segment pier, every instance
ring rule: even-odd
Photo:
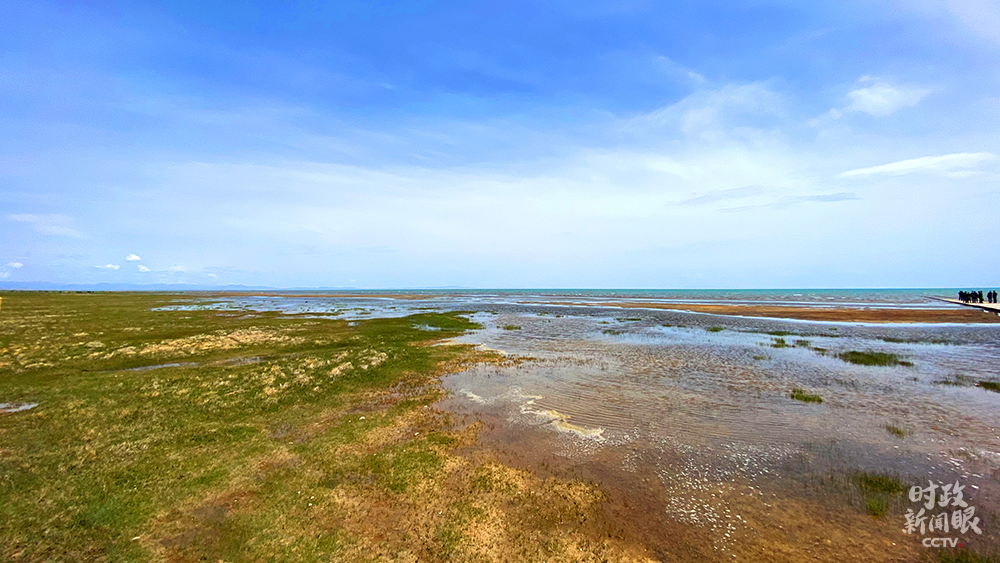
[[[937,300],[967,307],[976,308],[986,312],[992,313],[1000,316],[1000,304],[994,303],[973,303],[963,302],[957,299],[929,296],[929,298]]]

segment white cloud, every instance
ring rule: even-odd
[[[120,269],[120,265],[108,264],[102,266],[100,265],[95,266],[96,268],[108,270],[118,270]]]
[[[838,118],[845,112],[861,112],[877,117],[884,117],[904,108],[915,106],[932,91],[926,88],[901,86],[894,86],[882,80],[869,77],[862,77],[858,82],[871,84],[848,92],[848,97],[852,102],[842,109],[831,109],[830,114],[834,119]]]
[[[175,265],[168,268],[167,271],[171,273],[183,273],[187,271],[185,267],[179,265]]]
[[[18,261],[14,261],[6,264],[6,266],[17,269],[23,267],[23,263],[17,262]]]
[[[742,134],[760,128],[762,123],[773,125],[785,114],[787,104],[783,95],[770,88],[768,84],[761,82],[743,84],[731,83],[714,89],[704,88],[698,90],[679,102],[662,107],[648,114],[641,115],[626,122],[624,128],[632,132],[675,128],[688,136],[716,142],[735,132]]]
[[[152,270],[144,265],[138,265],[138,270],[141,272],[149,272]]]
[[[142,259],[137,255],[133,253],[128,255],[125,258],[126,261],[139,261]]]
[[[15,221],[29,224],[38,232],[42,234],[57,236],[83,237],[83,234],[74,228],[72,218],[65,215],[57,214],[46,214],[42,215],[34,214],[7,214],[8,219]]]
[[[214,279],[218,279],[219,276],[218,275],[213,273],[209,273],[208,276]]]
[[[905,160],[871,167],[849,170],[838,175],[842,177],[863,177],[877,175],[886,175],[895,176],[919,172],[940,174],[956,178],[967,177],[981,172],[969,169],[990,161],[996,161],[999,157],[993,153],[985,152],[978,153],[957,153],[938,156],[931,156]]]

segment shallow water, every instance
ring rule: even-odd
[[[807,484],[832,473],[847,475],[860,471],[898,475],[905,484],[930,477],[939,480],[961,479],[982,514],[1000,509],[1000,395],[972,385],[979,380],[996,381],[1000,368],[1000,332],[991,327],[945,326],[934,327],[786,325],[781,328],[797,332],[781,336],[790,347],[775,348],[774,323],[753,319],[713,319],[712,328],[691,325],[699,316],[687,315],[685,326],[676,326],[678,314],[654,312],[619,319],[589,314],[573,316],[523,314],[475,315],[486,328],[455,340],[533,359],[510,366],[478,366],[442,379],[453,395],[441,404],[444,408],[497,421],[483,441],[525,459],[546,451],[581,464],[603,462],[624,473],[644,472],[656,475],[667,512],[678,522],[707,529],[716,550],[738,550],[735,537],[749,529],[742,518],[749,513],[768,511],[755,500],[765,491],[796,489],[806,496],[829,497],[823,486],[810,492]],[[886,367],[853,365],[835,356],[849,350],[874,350],[893,353],[914,365]],[[823,404],[798,402],[788,396],[794,387],[823,397]],[[903,439],[887,431],[888,424],[906,431]],[[884,517],[902,524],[901,509]],[[942,385],[940,381],[962,382],[964,386]],[[521,330],[502,330],[505,325],[521,326]],[[737,505],[745,514],[736,519]]]
[[[38,406],[38,403],[0,403],[0,413],[14,413],[29,410],[34,408]]]
[[[727,316],[649,309],[618,309],[601,305],[602,300],[734,299],[875,307],[888,305],[954,307],[925,301],[923,291],[891,292],[716,293],[656,294],[601,292],[519,292],[429,293],[418,300],[394,300],[376,294],[369,297],[240,296],[175,306],[251,312],[270,311],[349,320],[405,315],[432,310],[468,310],[484,328],[454,340],[530,359],[505,366],[482,365],[442,378],[451,394],[439,407],[487,424],[480,441],[513,463],[539,470],[559,465],[578,478],[593,479],[631,509],[632,526],[645,527],[644,541],[682,561],[699,558],[683,550],[695,537],[704,540],[708,561],[723,553],[728,559],[771,560],[760,553],[789,553],[785,559],[843,560],[849,545],[855,560],[912,560],[923,548],[901,530],[907,495],[893,499],[881,519],[868,516],[854,476],[860,471],[897,476],[903,484],[960,479],[985,526],[984,536],[961,536],[966,545],[1000,549],[1000,446],[1000,394],[975,386],[978,381],[1000,381],[1000,325],[838,323]],[[836,356],[852,350],[891,353],[912,364],[887,367],[853,365]],[[788,396],[795,387],[823,398],[822,404],[797,402]],[[902,438],[888,431],[889,425],[906,433]],[[585,300],[597,306],[569,305]]]

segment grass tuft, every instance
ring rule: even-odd
[[[900,494],[904,492],[905,488],[897,477],[886,474],[861,472],[856,477],[858,483],[862,490],[888,494]]]
[[[884,499],[877,497],[865,497],[865,511],[870,515],[877,518],[883,515],[886,510],[886,503]]]
[[[907,433],[903,428],[890,424],[889,424],[884,427],[889,433],[901,439],[906,437]]]
[[[871,351],[850,351],[837,354],[838,358],[846,362],[859,365],[872,366],[895,366],[899,365],[912,366],[912,363],[900,360],[899,357],[891,353]]]
[[[815,403],[819,404],[823,403],[823,399],[819,395],[811,394],[807,394],[804,390],[799,388],[794,388],[791,393],[790,396],[792,399],[808,403]]]
[[[855,480],[863,495],[865,512],[876,519],[885,513],[890,500],[894,497],[903,493],[905,489],[897,477],[886,474],[862,472],[855,476]]]
[[[978,386],[986,390],[998,393],[1000,393],[1000,383],[995,382],[991,381],[979,381],[977,385]]]

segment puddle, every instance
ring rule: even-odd
[[[199,364],[195,362],[180,362],[178,363],[168,363],[153,365],[128,368],[122,371],[136,372],[140,372],[153,370],[166,368],[185,367],[194,367]]]
[[[24,411],[32,409],[39,405],[37,403],[0,403],[0,413],[12,413]]]

